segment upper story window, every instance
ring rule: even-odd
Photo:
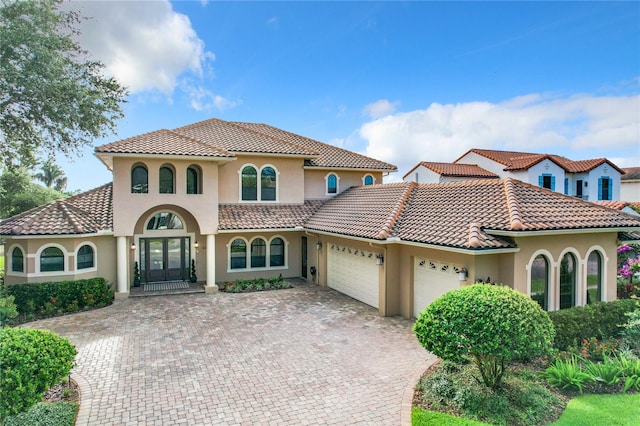
[[[241,201],[276,201],[277,197],[277,170],[271,166],[265,166],[258,172],[257,168],[251,165],[248,165],[242,168],[241,175]]]
[[[40,257],[40,272],[64,271],[64,255],[61,249],[57,247],[47,247],[41,252]]]
[[[549,189],[553,191],[555,190],[555,176],[554,176],[550,174],[543,174],[539,176],[539,186],[545,188]]]
[[[162,165],[159,170],[159,192],[165,194],[175,193],[175,174],[173,168],[169,165]]]
[[[198,166],[193,165],[188,167],[186,172],[187,174],[187,181],[186,194],[202,194],[201,171]]]
[[[131,193],[148,193],[148,171],[145,165],[136,165],[132,168],[131,175]]]
[[[169,212],[161,212],[155,214],[148,222],[146,228],[148,230],[156,230],[179,229],[185,229],[182,221],[176,214]]]
[[[366,186],[373,185],[375,181],[374,177],[372,175],[368,174],[369,175],[365,175],[363,179],[363,184]]]
[[[11,271],[16,272],[24,272],[24,255],[22,249],[16,246],[11,253]]]
[[[85,244],[79,248],[77,255],[77,270],[90,268],[94,268],[94,251],[92,246]]]
[[[332,173],[331,173],[326,176],[326,193],[329,194],[337,194],[338,192],[338,182],[339,180],[336,174]]]
[[[606,176],[604,176],[598,179],[598,200],[612,200],[612,179]]]

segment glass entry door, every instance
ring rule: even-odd
[[[181,280],[187,280],[189,276],[190,242],[190,237],[164,237],[160,238],[148,238],[140,239],[141,252],[140,253],[140,266],[141,280],[144,282],[151,282]]]

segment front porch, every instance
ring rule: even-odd
[[[129,297],[142,297],[168,295],[179,294],[205,293],[205,283],[201,282],[191,283],[187,281],[176,280],[174,281],[168,281],[144,283],[137,287],[131,287]]]

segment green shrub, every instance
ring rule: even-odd
[[[112,303],[114,299],[114,291],[104,278],[96,278],[71,281],[17,284],[6,287],[9,294],[14,296],[18,312],[26,319],[36,315],[48,316],[58,313],[71,312],[94,307],[102,307]]]
[[[605,356],[603,362],[598,362],[586,361],[585,372],[590,375],[593,380],[608,386],[612,386],[619,382],[621,378],[621,368],[619,364],[611,358]]]
[[[629,346],[629,348],[635,352],[640,355],[640,308],[633,311],[626,313],[627,318],[628,318],[627,322],[623,324],[621,335],[625,344]]]
[[[266,279],[264,278],[251,279],[247,280],[240,279],[230,282],[225,283],[224,291],[232,293],[238,293],[258,291],[281,289],[292,288],[291,284],[281,276]]]
[[[15,302],[15,297],[9,295],[4,285],[0,283],[0,327],[2,327],[10,320],[18,315],[17,308]]]
[[[485,386],[495,388],[500,382],[510,361],[527,359],[548,353],[553,337],[553,326],[546,312],[541,309],[539,305],[528,297],[505,286],[498,286],[477,284],[459,290],[451,291],[432,302],[418,317],[413,329],[421,345],[443,359],[459,362],[468,356],[472,358],[479,370]]]
[[[544,371],[543,375],[551,385],[565,390],[575,388],[581,393],[583,392],[583,386],[587,383],[593,380],[591,376],[585,372],[583,370],[579,362],[578,357],[574,355],[569,360],[557,359]]]
[[[73,365],[77,349],[66,339],[48,331],[28,329],[4,328],[0,330],[0,369],[2,373],[0,377],[0,420],[11,414],[15,414],[26,410],[40,401],[45,391],[68,375]]]
[[[47,426],[54,425],[59,426],[70,425],[74,425],[79,404],[71,402],[61,401],[54,403],[39,403],[27,411],[7,418],[3,426]]]
[[[608,302],[600,302],[582,307],[575,307],[552,312],[549,312],[549,316],[555,327],[556,333],[554,343],[554,347],[560,350],[566,350],[571,346],[577,346],[579,342],[593,338],[604,340],[620,337],[622,329],[621,325],[627,321],[625,314],[634,310],[637,303],[633,300],[627,299]]]

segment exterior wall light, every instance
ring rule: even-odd
[[[319,241],[316,244],[316,248],[317,250],[321,250],[322,248],[322,243],[323,242]]]
[[[133,242],[130,246],[130,249],[133,250],[131,251],[136,250],[136,244],[134,243]]]
[[[197,241],[195,241],[194,246],[194,248],[197,248],[195,249],[199,248],[199,242]]]
[[[384,261],[384,258],[382,254],[378,254],[376,257],[376,265],[383,265]]]
[[[460,281],[466,281],[468,276],[468,271],[467,269],[463,267],[458,273],[459,282]]]

